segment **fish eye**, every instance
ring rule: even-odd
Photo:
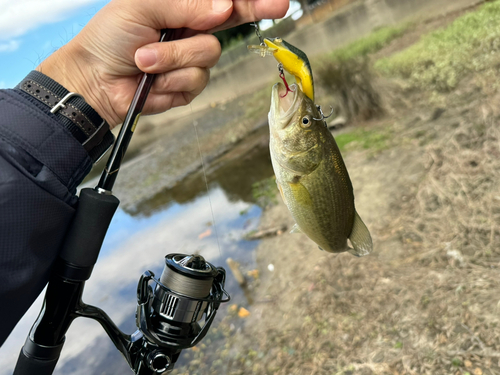
[[[311,121],[308,116],[306,116],[302,118],[302,127],[306,128],[310,126],[311,125]]]

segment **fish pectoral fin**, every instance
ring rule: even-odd
[[[299,224],[294,224],[291,230],[290,229],[290,234],[297,233],[302,233],[302,231],[298,225]]]
[[[312,198],[309,192],[305,186],[300,182],[288,182],[294,201],[302,206],[309,208],[312,207],[313,203]]]
[[[354,223],[349,239],[352,245],[353,245],[353,249],[349,249],[348,252],[354,255],[359,257],[367,255],[371,253],[373,249],[372,239],[368,229],[356,211],[355,212]]]

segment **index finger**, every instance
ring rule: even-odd
[[[242,24],[265,19],[275,19],[284,17],[289,7],[289,0],[233,0],[233,9],[230,17],[225,22],[218,26],[209,30],[210,33],[230,28]]]

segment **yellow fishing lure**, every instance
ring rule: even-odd
[[[305,53],[294,46],[279,38],[265,38],[264,42],[266,45],[272,52],[277,61],[281,63],[286,71],[295,77],[297,83],[305,94],[307,96],[314,102],[314,87],[312,71],[309,61]]]

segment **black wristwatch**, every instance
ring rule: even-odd
[[[114,137],[110,130],[106,121],[100,117],[98,113],[90,106],[80,94],[70,92],[61,85],[49,77],[37,71],[32,71],[15,87],[49,107],[48,108],[82,145],[88,153],[93,163],[96,163],[114,143]]]

